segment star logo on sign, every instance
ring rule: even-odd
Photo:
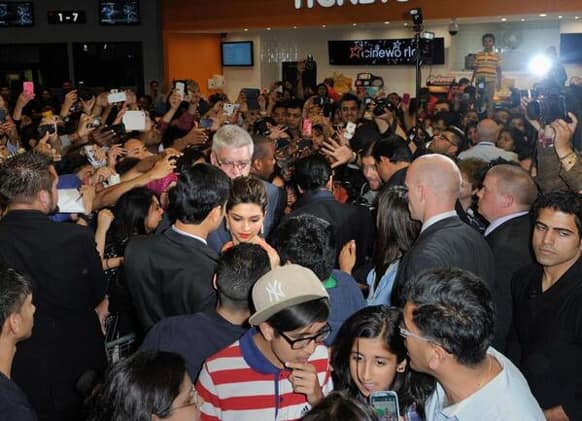
[[[401,43],[401,41],[396,41],[393,43],[393,47],[396,49],[400,49]]]
[[[360,58],[362,47],[360,46],[355,46],[350,48],[350,59],[355,58]]]

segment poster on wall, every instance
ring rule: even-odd
[[[328,41],[329,65],[411,65],[415,63],[416,51],[414,38],[407,38],[405,39],[387,39],[365,40],[333,41]],[[423,59],[423,64],[429,64],[440,65],[444,64],[444,38],[436,38],[432,40],[421,40],[421,51]]]

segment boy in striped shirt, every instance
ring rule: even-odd
[[[487,114],[488,118],[492,118],[494,113],[494,103],[493,99],[496,87],[499,91],[501,88],[502,75],[500,66],[502,62],[501,56],[494,50],[495,42],[495,37],[492,33],[483,34],[482,41],[484,50],[476,54],[474,66],[474,70],[471,82],[472,83],[476,80],[477,84],[484,81],[484,91],[482,100],[487,101]]]
[[[202,420],[248,421],[269,420],[283,421],[299,419],[333,389],[327,349],[322,343],[332,330],[327,322],[330,309],[328,294],[322,284],[313,272],[299,265],[289,264],[272,270],[259,279],[253,287],[252,298],[256,311],[248,321],[253,327],[241,339],[207,359],[200,374],[196,387],[198,393],[205,403],[201,406]]]

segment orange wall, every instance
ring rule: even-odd
[[[203,94],[208,94],[207,81],[213,74],[222,74],[221,58],[220,53],[220,45],[221,39],[219,34],[208,34],[174,33],[164,31],[163,39],[164,45],[166,87],[174,80],[179,79],[192,79],[198,81]]]

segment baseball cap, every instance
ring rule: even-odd
[[[252,300],[256,311],[249,319],[249,323],[255,326],[267,320],[280,311],[288,307],[299,304],[322,298],[330,298],[318,277],[310,270],[299,265],[293,264],[288,264],[276,268],[268,272],[257,280],[252,290]]]

